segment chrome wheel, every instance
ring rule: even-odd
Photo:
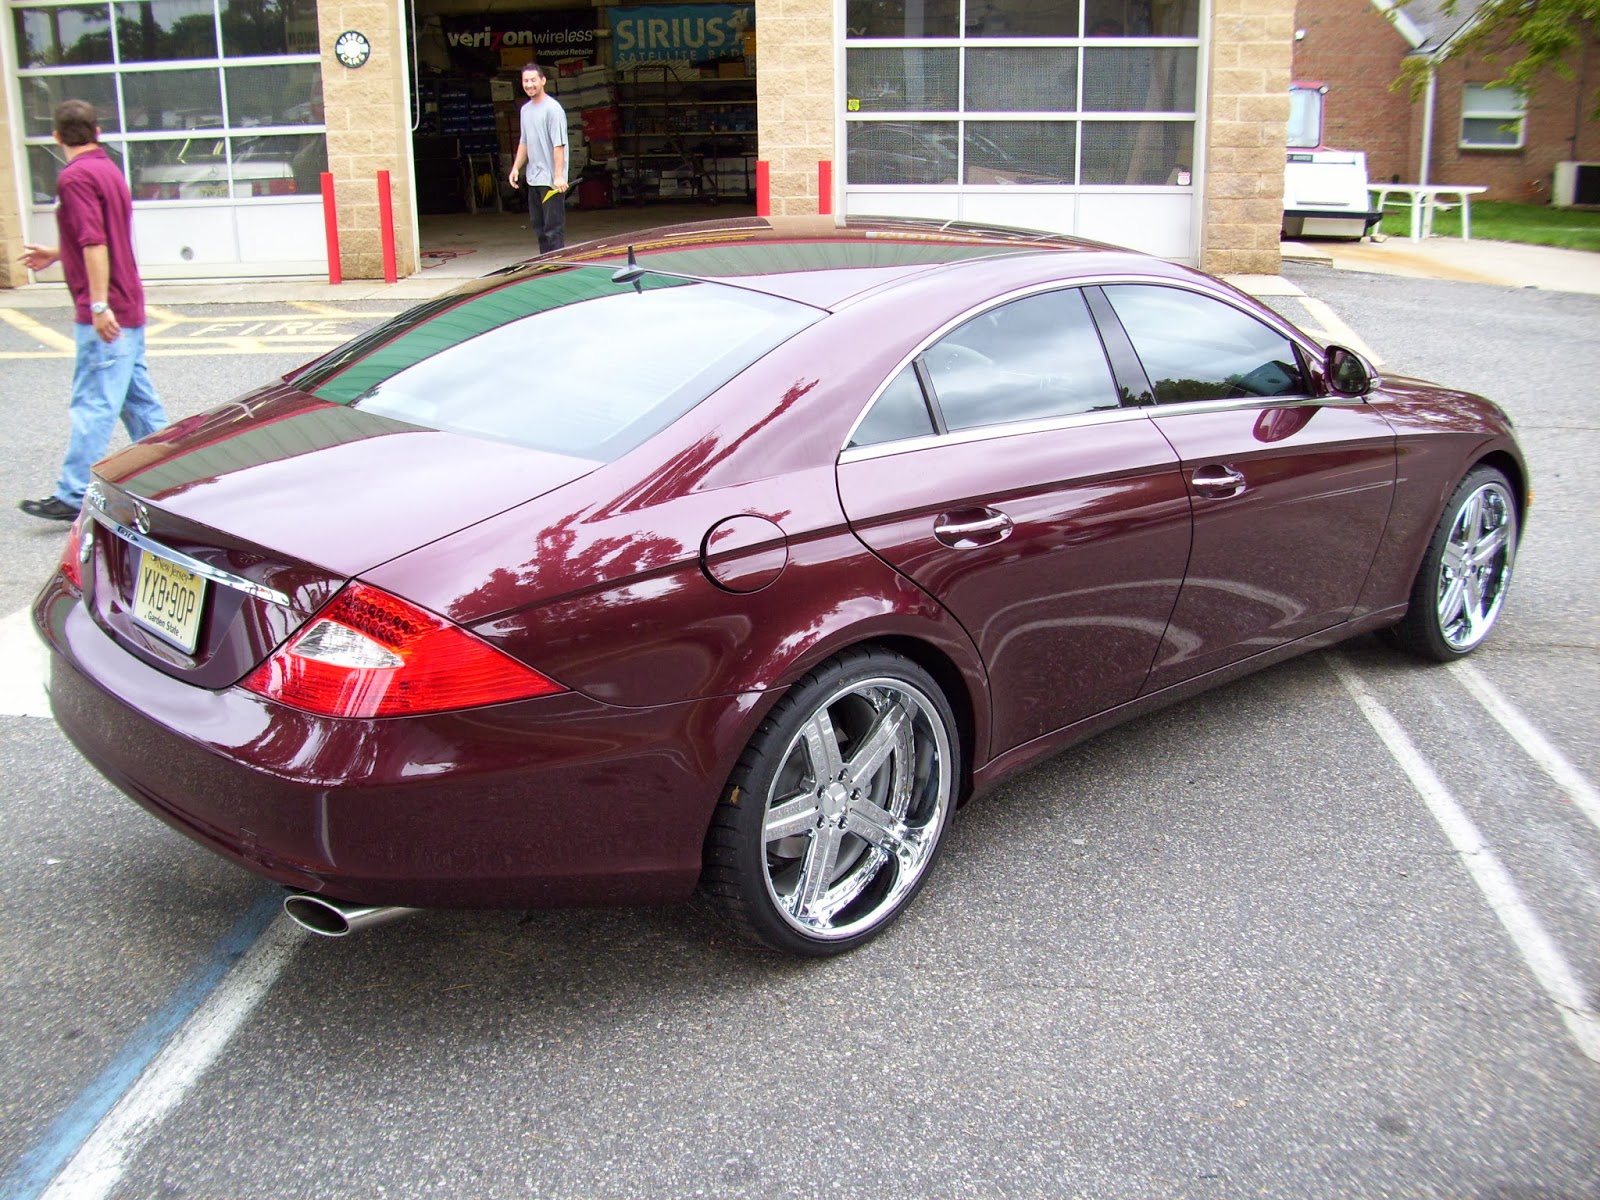
[[[928,697],[902,681],[878,677],[841,688],[818,706],[791,741],[767,797],[763,836],[767,890],[784,919],[803,934],[825,938],[849,937],[884,919],[916,883],[930,861],[944,823],[951,791],[948,736]]]
[[[1493,480],[1476,487],[1458,507],[1443,549],[1437,587],[1436,613],[1441,637],[1456,653],[1467,653],[1485,639],[1497,616],[1509,588],[1516,545],[1516,506],[1503,481]]]
[[[707,836],[702,888],[744,935],[774,948],[804,955],[834,954],[851,948],[885,928],[915,895],[936,858],[959,780],[959,749],[949,704],[933,680],[915,662],[882,650],[850,652],[819,667],[780,702],[755,735],[726,791]]]
[[[1408,611],[1388,635],[1398,644],[1434,661],[1450,661],[1474,651],[1489,635],[1509,591],[1519,534],[1519,515],[1515,491],[1505,474],[1486,465],[1470,470],[1454,492],[1434,530],[1411,591]]]

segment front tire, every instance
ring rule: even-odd
[[[1479,466],[1468,472],[1445,507],[1413,586],[1408,613],[1392,631],[1393,640],[1408,650],[1441,663],[1467,656],[1489,636],[1509,589],[1519,533],[1517,504],[1507,476],[1492,467]]]
[[[931,677],[905,656],[882,650],[857,650],[827,661],[794,687],[761,725],[735,770],[708,832],[702,889],[744,938],[802,957],[847,952],[884,930],[917,894],[938,854],[959,778],[959,744],[949,703]]]

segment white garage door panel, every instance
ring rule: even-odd
[[[1079,236],[1126,247],[1192,265],[1195,261],[1195,240],[1193,234],[1193,196],[1186,192],[1178,193],[1086,193],[1078,196],[1078,225],[1075,231]]]
[[[1002,192],[965,193],[961,198],[961,216],[963,220],[1066,234],[1075,233],[1077,195],[1039,192],[1031,188]]]
[[[845,199],[846,211],[849,216],[898,216],[953,220],[960,216],[959,196],[954,192],[924,193],[906,190],[880,192],[848,191]]]
[[[322,205],[319,199],[308,203],[282,203],[258,204],[236,209],[241,262],[249,264],[269,264],[288,273],[309,272],[325,272],[327,267],[327,250]]]
[[[226,206],[211,205],[192,207],[135,208],[133,219],[135,251],[145,276],[162,277],[174,269],[180,274],[191,273],[194,268],[233,264],[238,258],[232,209]]]

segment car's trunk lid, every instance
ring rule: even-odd
[[[250,671],[354,575],[574,480],[595,467],[592,461],[432,430],[313,398],[279,385],[177,425],[104,461],[86,503],[85,597],[97,621],[132,652],[166,671],[207,687],[229,686]]]

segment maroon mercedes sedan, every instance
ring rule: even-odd
[[[504,270],[412,310],[310,365],[104,460],[59,569],[33,610],[52,655],[51,699],[62,730],[108,779],[187,836],[292,890],[286,906],[306,925],[334,934],[414,906],[548,906],[682,901],[700,887],[746,938],[799,955],[843,952],[882,931],[925,884],[956,806],[1017,769],[1118,722],[1299,653],[1375,629],[1436,661],[1470,653],[1488,635],[1506,596],[1530,487],[1508,419],[1486,399],[1405,379],[1380,378],[1351,350],[1323,346],[1225,283],[1154,258],[1048,235],[900,221],[832,223],[751,218],[588,244]]]

